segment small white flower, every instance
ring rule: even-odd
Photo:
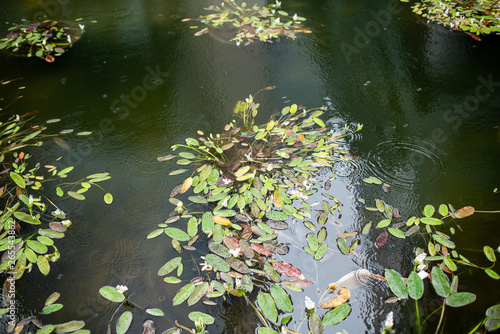
[[[311,310],[315,308],[315,304],[307,295],[305,298],[305,305],[306,309]]]
[[[84,30],[84,26],[85,27],[83,24],[79,24],[80,29],[83,30]]]
[[[72,43],[71,38],[71,37],[68,33],[67,38],[68,43],[72,44],[70,43]]]
[[[118,292],[123,293],[127,291],[128,289],[128,287],[124,285],[117,285],[116,288],[117,291],[118,289]]]
[[[182,201],[178,201],[180,202],[177,202],[177,207],[180,208],[183,206],[183,202]]]
[[[273,10],[272,8],[271,13],[274,14],[275,12],[274,8]]]
[[[242,280],[238,278],[235,279],[235,284],[238,289],[239,286],[240,288],[242,284]]]
[[[296,21],[297,21],[297,14],[295,13],[293,17],[293,20]]]
[[[229,253],[231,253],[234,257],[238,257],[241,250],[239,247],[235,249],[229,249]]]
[[[279,7],[281,6],[281,2],[276,0],[276,4],[278,8]]]
[[[423,263],[423,262],[425,259],[427,255],[425,252],[423,252],[417,256],[414,261],[414,263],[418,265]]]
[[[273,168],[272,164],[268,164],[268,166],[266,168],[267,171],[271,171]]]
[[[393,325],[394,326],[393,314],[392,310],[387,316],[386,320],[385,321],[384,327],[387,329],[392,329]]]
[[[258,32],[262,31],[263,30],[262,26],[260,26],[255,30]]]
[[[278,17],[275,21],[276,24],[279,24],[280,22],[280,18]]]
[[[420,264],[417,266],[417,270],[418,270],[420,271],[425,270],[426,266],[426,264]]]
[[[419,276],[421,280],[423,280],[429,276],[429,273],[426,271],[422,271],[424,270],[418,272],[418,276]]]
[[[29,201],[30,207],[32,205],[34,200],[33,201],[33,196],[31,195],[29,195]]]

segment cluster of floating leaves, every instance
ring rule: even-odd
[[[277,258],[281,255],[285,255],[289,250],[287,246],[279,241],[277,231],[287,229],[290,223],[301,221],[312,232],[307,235],[308,245],[303,249],[317,260],[321,259],[327,251],[325,224],[329,215],[334,215],[341,207],[338,201],[331,205],[325,200],[315,217],[318,224],[311,223],[312,207],[305,201],[321,187],[317,177],[322,167],[331,167],[337,162],[344,162],[350,159],[341,138],[361,129],[361,124],[352,130],[347,127],[338,133],[327,129],[320,118],[326,107],[310,109],[294,104],[283,109],[280,115],[274,115],[265,125],[257,126],[254,122],[259,106],[251,96],[245,101],[239,101],[234,113],[241,118],[241,124],[234,121],[227,125],[223,134],[205,136],[203,132],[199,131],[200,139],[186,138],[186,144],[173,145],[174,150],[182,148],[189,150],[157,159],[161,161],[177,158],[177,165],[193,167],[173,170],[169,175],[177,175],[190,171],[190,175],[171,192],[170,202],[177,207],[168,219],[147,236],[151,239],[166,233],[171,239],[173,248],[179,252],[195,249],[196,242],[202,240],[208,251],[200,260],[200,276],[194,278],[174,295],[173,304],[178,305],[186,302],[190,306],[200,301],[212,306],[218,298],[230,295],[246,298],[255,288],[271,284],[270,292],[259,292],[257,298],[261,318],[265,326],[259,329],[259,333],[276,333],[270,328],[277,325],[278,310],[288,313],[294,311],[285,288],[296,291],[313,284],[304,277],[299,269]],[[184,270],[183,258],[179,256],[169,260],[157,272],[167,283],[174,284],[182,282],[180,278]],[[325,326],[341,321],[348,313],[345,307],[323,316]],[[287,314],[281,322],[284,327],[291,320],[291,314]],[[178,194],[186,194],[188,204],[177,198]],[[180,228],[183,221],[186,228]]]
[[[404,240],[414,235],[423,237],[427,245],[426,252],[417,246],[415,253],[414,269],[405,279],[393,269],[386,268],[383,276],[372,274],[370,276],[387,282],[390,289],[395,296],[388,299],[389,304],[410,298],[416,301],[422,298],[424,291],[424,279],[431,276],[431,285],[436,295],[443,299],[444,305],[451,307],[459,307],[467,305],[475,301],[476,297],[475,293],[458,291],[458,277],[461,273],[459,265],[482,269],[487,275],[496,280],[500,279],[499,274],[492,269],[496,263],[495,251],[488,245],[483,246],[483,253],[491,265],[486,267],[482,267],[473,263],[458,251],[456,244],[452,240],[452,236],[456,233],[456,229],[463,230],[456,221],[470,216],[477,212],[473,206],[466,206],[457,210],[450,204],[442,204],[436,209],[432,204],[427,204],[424,208],[422,217],[412,216],[405,220],[401,218],[399,210],[380,199],[376,199],[374,207],[366,206],[367,210],[375,212],[384,216],[375,225],[377,229],[384,231],[378,233],[375,242],[376,248],[384,247],[393,238]],[[354,240],[350,247],[343,238],[359,236],[357,232],[347,232],[340,235],[337,241],[340,251],[346,255],[353,252],[360,239]],[[488,309],[487,314],[488,323],[487,328],[500,328],[500,319],[488,315],[498,314],[499,304]],[[373,176],[362,180],[368,184],[383,185],[386,192],[387,185]],[[368,221],[362,229],[361,235],[367,235],[374,224]],[[449,233],[445,233],[442,228],[446,225],[446,219],[455,222],[455,226],[449,226]]]
[[[54,56],[59,56],[63,54],[66,48],[79,38],[83,29],[81,25],[74,34],[74,28],[66,27],[63,23],[53,20],[46,20],[29,24],[16,24],[9,28],[9,34],[0,40],[0,50],[8,50],[13,53],[29,57],[33,56],[44,59],[48,62],[52,62],[55,60]],[[81,19],[75,20],[80,21]]]
[[[6,330],[7,333],[20,333],[24,330],[32,329],[34,325],[37,330],[35,334],[47,334],[55,332],[58,333],[67,333],[90,334],[90,331],[83,329],[85,326],[85,322],[80,320],[73,320],[68,322],[57,324],[50,324],[44,325],[36,316],[32,315],[19,321],[15,320],[9,319],[8,326]],[[45,300],[43,309],[41,310],[42,315],[47,315],[58,311],[63,308],[63,304],[57,302],[60,296],[60,292],[54,292]],[[11,293],[10,281],[6,281],[3,287],[3,300],[6,305],[10,305],[12,298],[9,296]],[[0,315],[8,314],[10,310],[9,308],[0,308]]]
[[[30,272],[35,265],[43,275],[47,275],[50,271],[50,263],[57,261],[60,257],[59,251],[55,245],[55,240],[63,238],[67,229],[71,225],[71,221],[66,218],[66,214],[55,205],[52,211],[42,198],[41,191],[45,182],[57,180],[56,193],[60,196],[66,195],[81,200],[85,199],[83,193],[89,190],[93,185],[99,187],[97,183],[111,178],[108,173],[102,173],[90,175],[83,181],[63,183],[63,181],[73,169],[73,166],[60,169],[52,165],[41,166],[39,162],[33,166],[28,160],[32,157],[22,149],[30,146],[40,146],[45,127],[34,125],[28,128],[24,117],[15,116],[5,122],[0,122],[0,162],[1,168],[0,175],[7,175],[0,185],[0,195],[3,201],[3,206],[0,211],[0,252],[2,252],[0,267],[0,273],[7,273],[15,279],[21,278],[25,272]],[[112,201],[112,194],[106,193],[104,200],[109,205]],[[44,167],[44,173],[39,172]]]
[[[481,40],[478,35],[496,34],[500,33],[500,7],[498,1],[482,0],[483,1],[445,0],[425,0],[420,3],[415,4],[412,8],[414,12],[425,18],[429,21],[444,25],[456,30],[461,30],[468,33],[477,40]],[[409,0],[401,0],[406,2]]]
[[[309,33],[312,31],[304,29],[302,22],[306,19],[295,14],[291,15],[280,9],[281,2],[277,2],[266,7],[261,7],[257,5],[249,6],[243,1],[240,5],[236,4],[234,0],[224,0],[220,6],[212,5],[205,9],[215,13],[201,16],[197,20],[206,25],[205,27],[195,33],[195,36],[199,36],[209,32],[210,29],[219,29],[234,30],[234,36],[231,40],[238,44],[243,43],[246,45],[256,40],[263,42],[269,42],[282,36],[289,38],[295,39],[298,32]],[[187,18],[182,21],[190,21],[194,19]],[[198,29],[198,26],[191,26],[192,29]]]

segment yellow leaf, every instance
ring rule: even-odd
[[[191,186],[193,182],[193,181],[192,177],[188,177],[183,183],[181,188],[179,192],[180,193],[185,193]]]
[[[231,225],[231,221],[228,219],[224,217],[218,216],[217,215],[212,218],[214,218],[214,222],[218,224],[223,226],[227,226]]]
[[[338,306],[348,301],[350,297],[350,293],[348,289],[344,288],[341,288],[337,291],[338,295],[331,300],[321,305],[320,308],[333,308]]]

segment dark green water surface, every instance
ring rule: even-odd
[[[156,157],[170,154],[170,146],[196,134],[196,129],[218,134],[231,119],[236,102],[265,87],[276,84],[276,89],[258,94],[261,122],[291,103],[312,107],[329,106],[324,121],[330,128],[362,122],[364,129],[348,141],[357,167],[335,168],[337,175],[329,192],[344,204],[341,218],[327,223],[330,250],[322,262],[316,262],[293,246],[284,259],[298,267],[313,285],[302,293],[291,293],[298,318],[306,295],[316,301],[328,284],[361,266],[381,275],[387,266],[407,275],[411,269],[413,243],[401,243],[391,237],[385,247],[375,248],[376,230],[357,247],[358,256],[341,256],[334,242],[341,232],[360,230],[367,220],[378,222],[357,199],[365,199],[368,206],[374,206],[377,197],[400,209],[402,219],[421,213],[425,204],[451,203],[456,209],[469,204],[479,210],[500,210],[499,195],[493,195],[493,189],[500,186],[500,61],[500,39],[488,38],[480,43],[464,34],[425,24],[411,13],[410,5],[394,1],[283,0],[283,10],[306,17],[312,34],[299,34],[297,39],[271,44],[255,43],[246,47],[220,43],[207,35],[195,37],[182,18],[199,16],[211,0],[81,0],[2,0],[0,30],[6,34],[7,22],[27,21],[44,12],[51,18],[72,20],[83,17],[85,33],[69,52],[52,63],[0,55],[0,80],[18,78],[24,97],[6,112],[19,114],[39,109],[39,119],[62,118],[52,128],[55,132],[67,128],[94,131],[91,137],[63,137],[68,146],[48,140],[36,154],[36,159],[49,164],[62,155],[61,163],[75,167],[73,178],[99,172],[110,172],[113,178],[102,185],[114,195],[115,202],[107,207],[95,189],[84,202],[66,201],[60,204],[74,222],[66,237],[58,243],[62,256],[45,278],[36,269],[16,283],[20,315],[35,314],[52,291],[60,291],[63,310],[40,319],[45,323],[82,319],[94,333],[103,333],[115,308],[98,294],[100,286],[126,284],[139,305],[164,309],[166,317],[154,319],[159,333],[174,325],[174,319],[192,328],[186,314],[196,309],[216,316],[216,323],[208,328],[211,333],[253,333],[261,323],[250,307],[237,298],[220,301],[217,306],[172,306],[172,298],[180,286],[165,284],[156,271],[170,258],[176,256],[168,237],[146,240],[146,236],[165,220],[174,207],[168,201],[170,191],[184,178],[167,176],[176,165],[158,162]],[[384,283],[374,281],[351,293],[351,314],[340,324],[325,329],[325,333],[381,333],[386,314],[393,310],[398,333],[413,333],[413,321],[403,301],[386,305],[385,300],[393,295]],[[479,270],[460,276],[460,290],[477,293],[477,301],[468,307],[447,311],[445,333],[465,333],[481,320],[487,307],[500,302],[498,283]],[[483,254],[464,249],[481,250],[486,243],[495,249],[500,246],[498,215],[477,214],[461,222],[464,232],[453,237],[464,255],[482,265],[488,265]],[[305,246],[305,230],[301,224],[283,237]],[[367,176],[376,176],[391,186],[389,192],[360,181]],[[429,298],[419,306],[425,316],[441,304],[438,299]],[[136,311],[131,333],[140,333],[146,315]],[[430,318],[424,332],[433,333],[440,318],[438,314]],[[197,276],[194,268],[186,264],[183,279]],[[320,195],[311,197],[311,202],[323,200]],[[333,177],[332,171],[325,171],[325,177]],[[308,331],[304,323],[300,332]]]

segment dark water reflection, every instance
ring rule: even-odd
[[[65,202],[60,206],[69,213],[74,224],[67,237],[58,243],[62,256],[46,278],[35,271],[17,283],[21,313],[28,315],[38,310],[51,291],[61,291],[64,310],[41,319],[46,323],[81,318],[95,334],[103,331],[114,309],[96,293],[102,285],[126,284],[135,295],[132,299],[143,306],[163,308],[168,317],[155,320],[158,329],[172,328],[174,319],[188,325],[186,313],[198,309],[216,316],[218,320],[210,331],[216,333],[249,333],[260,323],[253,310],[241,300],[229,300],[214,307],[172,307],[171,301],[178,287],[165,284],[155,273],[174,254],[166,237],[148,241],[144,237],[173,210],[167,195],[183,178],[167,177],[175,165],[157,162],[155,157],[168,154],[171,145],[195,134],[196,129],[217,133],[231,118],[235,102],[269,85],[277,85],[275,90],[259,94],[262,121],[291,103],[329,107],[325,121],[331,127],[362,122],[364,130],[348,141],[358,166],[338,170],[330,192],[344,204],[342,217],[329,225],[328,243],[334,247],[337,233],[359,230],[367,221],[374,219],[357,199],[365,199],[370,206],[377,197],[400,209],[403,217],[419,214],[425,204],[451,203],[457,208],[468,204],[483,210],[498,210],[498,196],[491,193],[499,184],[499,85],[484,88],[484,79],[500,83],[499,39],[487,39],[481,44],[464,35],[425,25],[410,13],[409,6],[393,1],[286,1],[286,10],[306,17],[313,33],[275,44],[240,47],[219,43],[206,36],[195,38],[181,18],[196,17],[210,2],[114,0],[108,1],[2,1],[2,32],[7,27],[3,22],[30,19],[41,9],[61,19],[85,18],[87,32],[68,54],[51,64],[16,58],[0,57],[1,79],[22,78],[23,97],[11,112],[21,113],[35,109],[40,110],[42,119],[62,118],[53,131],[68,128],[94,131],[92,138],[66,138],[69,150],[49,141],[41,150],[40,159],[47,163],[63,155],[63,163],[76,166],[75,177],[108,170],[114,177],[103,186],[115,195],[115,204],[106,207],[97,195],[81,203]],[[408,273],[414,244],[393,242],[378,250],[374,247],[375,232],[357,248],[359,256],[350,259],[331,251],[320,263],[305,258],[297,247],[284,258],[303,270],[304,275],[316,284],[301,294],[292,293],[295,309],[301,311],[306,294],[314,300],[322,294],[316,291],[360,266],[381,275],[387,266]],[[325,332],[379,333],[388,311],[394,311],[398,333],[411,333],[412,321],[404,304],[384,304],[391,292],[376,280],[352,292],[352,312],[346,320]],[[445,333],[464,332],[480,321],[485,309],[499,300],[490,290],[496,284],[480,272],[475,278],[461,277],[461,289],[478,293],[476,304],[448,314]],[[485,243],[498,248],[498,219],[493,215],[476,215],[463,222],[465,233],[457,235],[455,241],[479,250]],[[347,190],[347,186],[369,176],[377,176],[391,185],[389,193],[363,182]],[[305,230],[299,226],[286,237],[298,247],[303,247]],[[433,301],[421,306],[421,314],[428,314],[440,304]],[[137,312],[132,331],[139,332],[145,316]],[[478,88],[485,97],[476,105],[471,104]],[[464,251],[466,256],[485,264],[480,254]],[[374,29],[375,15],[385,18],[384,26]],[[426,330],[433,331],[439,319],[432,317]],[[454,105],[462,105],[462,111],[454,111]],[[197,270],[186,263],[186,271]],[[362,30],[367,38],[359,37]]]

